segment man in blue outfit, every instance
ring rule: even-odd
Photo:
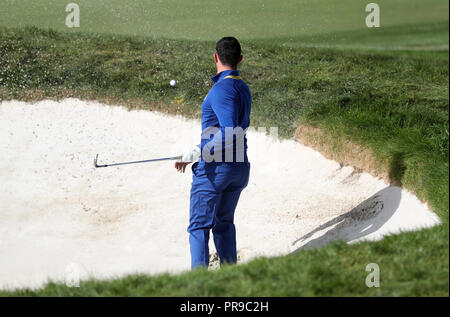
[[[214,243],[221,263],[236,263],[237,259],[236,244],[236,234],[234,222],[234,214],[241,192],[248,184],[250,168],[247,156],[247,141],[245,133],[250,124],[251,96],[249,88],[241,78],[237,67],[242,59],[240,43],[234,37],[224,37],[216,43],[216,50],[214,57],[217,68],[217,74],[211,78],[214,84],[202,104],[202,134],[201,143],[183,155],[182,160],[175,163],[176,169],[180,172],[184,172],[187,165],[195,161],[192,166],[193,180],[190,195],[190,223],[188,228],[192,268],[209,266],[209,249],[208,244],[210,232],[212,228]]]

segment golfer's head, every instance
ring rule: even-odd
[[[242,58],[241,52],[241,48],[240,44],[236,38],[232,37],[224,37],[216,43],[216,52],[214,55],[216,63],[219,63],[224,66],[230,67],[236,69],[239,63],[241,62]]]

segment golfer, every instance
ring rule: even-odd
[[[202,132],[201,143],[183,155],[183,158],[175,163],[175,168],[180,172],[184,172],[187,165],[194,161],[192,168],[193,178],[190,196],[190,222],[188,227],[191,256],[191,267],[209,267],[209,250],[208,243],[211,228],[213,235],[214,243],[220,259],[220,263],[237,263],[236,238],[236,232],[234,222],[234,214],[241,192],[248,184],[250,168],[247,156],[247,141],[245,133],[250,123],[251,102],[252,100],[249,88],[241,78],[237,66],[242,60],[240,43],[233,37],[224,37],[216,43],[216,50],[214,57],[217,69],[217,74],[211,78],[214,83],[202,104]]]

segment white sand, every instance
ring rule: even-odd
[[[191,172],[179,175],[173,167],[173,162],[162,162],[97,169],[93,168],[93,157],[99,152],[99,163],[126,161],[178,155],[199,141],[200,122],[144,111],[135,111],[72,99],[60,102],[46,101],[33,104],[14,101],[0,103],[0,288],[41,286],[48,278],[63,280],[75,270],[80,270],[81,276],[110,277],[136,272],[156,273],[187,271],[190,263],[187,231]],[[277,142],[260,133],[250,132],[248,136],[251,177],[249,185],[242,195],[236,213],[238,249],[242,262],[258,256],[271,256],[290,253],[302,247],[320,246],[338,238],[351,243],[363,239],[379,239],[387,234],[433,226],[439,223],[438,217],[407,191],[391,186],[365,173],[357,173],[350,167],[341,168],[338,163],[326,159],[319,153],[294,141]]]

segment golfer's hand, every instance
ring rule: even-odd
[[[179,172],[184,173],[187,166],[188,165],[192,163],[193,162],[186,162],[176,161],[174,166],[177,170]]]
[[[176,161],[175,164],[175,168],[176,168],[178,172],[184,173],[187,165],[198,160],[199,159],[201,154],[201,150],[199,146],[198,147],[197,145],[192,147],[192,149],[183,154],[182,158],[180,161]]]

